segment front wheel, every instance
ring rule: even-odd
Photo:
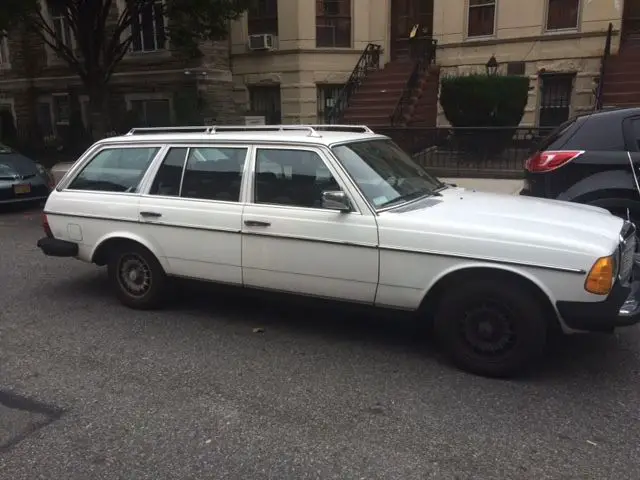
[[[482,280],[470,280],[453,286],[445,294],[437,309],[434,321],[435,332],[441,346],[454,363],[462,369],[480,375],[492,377],[507,377],[519,373],[531,364],[543,352],[547,337],[547,325],[542,308],[536,298],[526,289],[513,282],[501,280],[484,279]]]
[[[131,308],[144,310],[157,308],[163,305],[166,281],[166,275],[162,267],[154,255],[145,248],[134,243],[129,243],[119,246],[111,252],[108,264],[108,272],[111,283],[121,303]]]

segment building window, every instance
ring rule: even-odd
[[[343,84],[325,84],[317,86],[317,123],[326,124],[330,123],[328,116],[334,106],[337,99],[344,86]]]
[[[278,35],[278,13],[277,0],[253,0],[248,11],[248,35],[265,34],[269,34]]]
[[[250,105],[251,115],[260,116],[265,116],[265,124],[272,125],[281,124],[281,100],[280,85],[275,86],[259,86],[249,87]]]
[[[580,0],[548,0],[548,6],[546,24],[546,30],[575,29],[578,27],[578,17],[580,2]]]
[[[56,125],[69,125],[70,119],[70,99],[68,94],[57,94],[53,96],[53,113],[54,121]]]
[[[56,35],[55,40],[60,42],[67,47],[72,47],[72,34],[68,19],[66,15],[65,7],[65,3],[59,0],[49,0],[48,7],[49,5],[49,12],[53,29]]]
[[[351,0],[316,0],[316,47],[342,47],[347,48],[351,47]]]
[[[166,39],[164,9],[163,2],[159,1],[157,2],[145,4],[140,10],[139,14],[132,17],[132,45],[131,47],[134,52],[148,52],[162,50],[166,49]]]
[[[469,0],[467,37],[490,36],[494,34],[496,5],[496,0]]]
[[[139,127],[165,127],[171,125],[171,103],[169,99],[165,98],[152,98],[148,99],[133,99],[129,101],[129,107],[136,115],[138,119]]]
[[[539,127],[555,127],[560,125],[570,117],[571,98],[575,74],[570,74],[546,74],[541,76],[541,97],[539,113]]]
[[[8,43],[8,37],[3,35],[0,39],[0,68],[8,66],[10,63]]]

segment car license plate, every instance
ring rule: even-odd
[[[17,194],[26,194],[31,192],[31,185],[29,184],[23,184],[19,185],[14,185],[14,193]]]

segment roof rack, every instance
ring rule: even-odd
[[[213,127],[209,126],[187,126],[183,127],[152,127],[132,128],[126,135],[128,136],[133,135],[163,133],[210,133]]]
[[[244,132],[251,131],[275,131],[279,132],[284,131],[306,131],[309,136],[319,136],[315,129],[307,125],[266,125],[246,126],[248,125],[230,126],[225,125],[223,126],[213,126],[211,132],[212,134],[225,131],[228,132],[240,131]]]
[[[318,131],[336,131],[351,132],[374,133],[370,128],[364,125],[355,125],[316,124],[312,125],[265,125],[249,126],[245,125],[201,126],[167,127],[152,127],[132,128],[125,136],[149,134],[172,133],[191,133],[214,134],[218,132],[242,132],[257,131],[268,132],[297,131],[306,131],[309,136],[320,137]]]
[[[365,133],[374,133],[370,128],[365,125],[359,125],[337,124],[312,124],[314,125],[307,125],[315,130],[334,131],[358,132]]]

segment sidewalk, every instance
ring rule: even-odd
[[[522,187],[522,180],[500,179],[465,178],[440,178],[443,182],[455,184],[459,187],[479,191],[517,195]]]

